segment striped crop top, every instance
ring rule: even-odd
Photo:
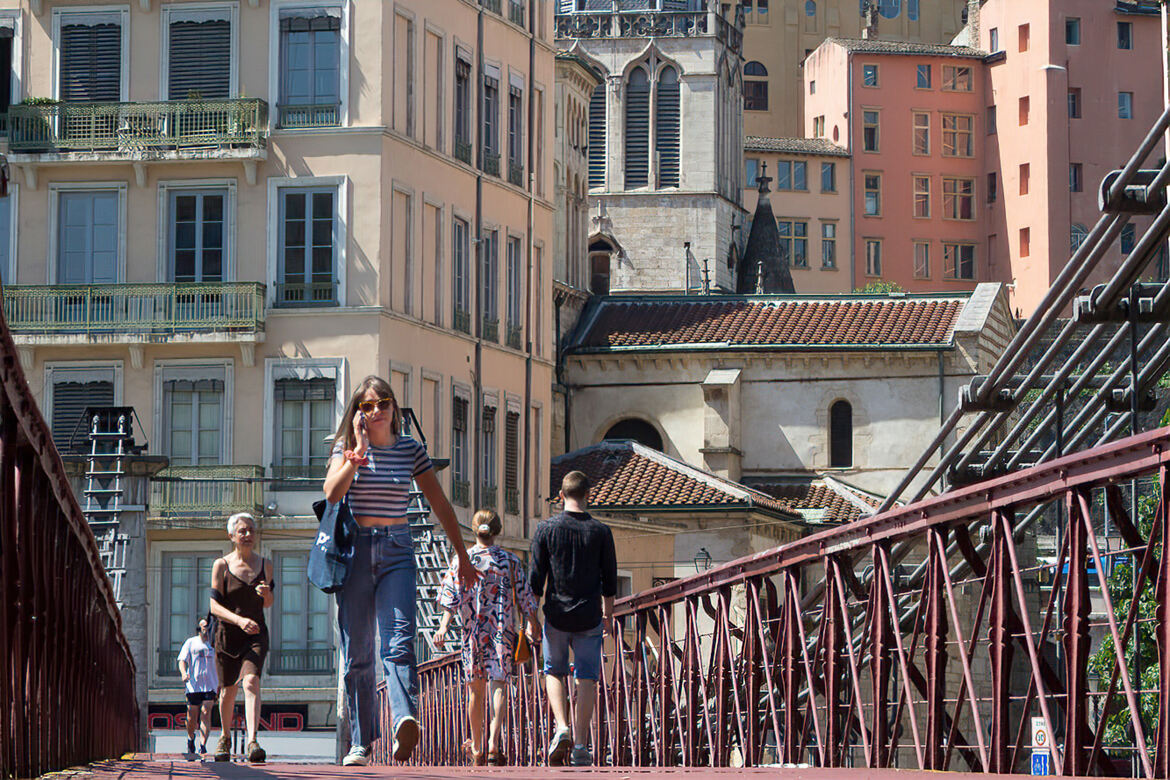
[[[350,509],[353,515],[386,518],[402,518],[406,516],[411,482],[413,478],[433,468],[433,464],[422,444],[410,437],[400,435],[393,445],[381,447],[370,445],[366,452],[368,463],[359,467],[347,494]],[[338,444],[333,447],[332,457],[343,457],[342,445]]]

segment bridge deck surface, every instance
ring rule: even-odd
[[[260,764],[248,764],[240,762],[188,761],[180,754],[136,754],[119,760],[102,762],[48,775],[51,780],[144,780],[151,778],[167,778],[171,780],[260,780],[264,778],[279,778],[283,780],[329,780],[347,778],[400,778],[404,780],[443,780],[448,777],[463,780],[535,780],[559,776],[566,779],[586,775],[603,780],[624,780],[651,775],[669,780],[729,780],[733,777],[754,776],[759,780],[769,777],[782,777],[786,780],[862,780],[866,778],[881,780],[936,780],[939,774],[910,770],[869,770],[862,768],[819,769],[815,768],[639,768],[617,767],[565,768],[533,767],[415,767],[400,766],[342,767],[334,764],[273,762]],[[946,780],[988,780],[989,775],[952,772],[946,774]]]

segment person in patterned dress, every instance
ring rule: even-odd
[[[454,612],[458,611],[462,624],[462,662],[469,692],[468,708],[471,736],[469,749],[474,765],[504,765],[507,761],[502,751],[501,718],[507,699],[506,681],[515,669],[514,653],[518,634],[512,612],[517,611],[527,619],[526,634],[533,643],[542,631],[537,618],[538,603],[529,586],[525,568],[517,556],[495,545],[495,539],[502,530],[501,520],[495,511],[485,509],[477,511],[472,520],[478,543],[468,551],[473,565],[483,575],[473,588],[461,587],[458,574],[457,561],[453,561],[442,581],[438,603],[444,611],[439,628],[434,638],[436,647],[443,649]],[[483,719],[485,694],[489,684],[491,691],[491,715],[486,758],[483,752]]]

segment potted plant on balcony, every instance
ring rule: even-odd
[[[54,145],[53,123],[48,116],[53,112],[33,112],[25,113],[17,111],[18,122],[9,121],[9,143],[21,151],[34,152],[48,152]],[[21,101],[20,106],[39,107],[59,105],[62,101],[46,97],[27,97]]]

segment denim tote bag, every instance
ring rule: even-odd
[[[331,503],[322,498],[313,504],[313,508],[320,521],[318,534],[309,555],[307,573],[310,582],[325,593],[335,593],[343,587],[348,575],[353,557],[357,525],[353,517],[347,501]]]

